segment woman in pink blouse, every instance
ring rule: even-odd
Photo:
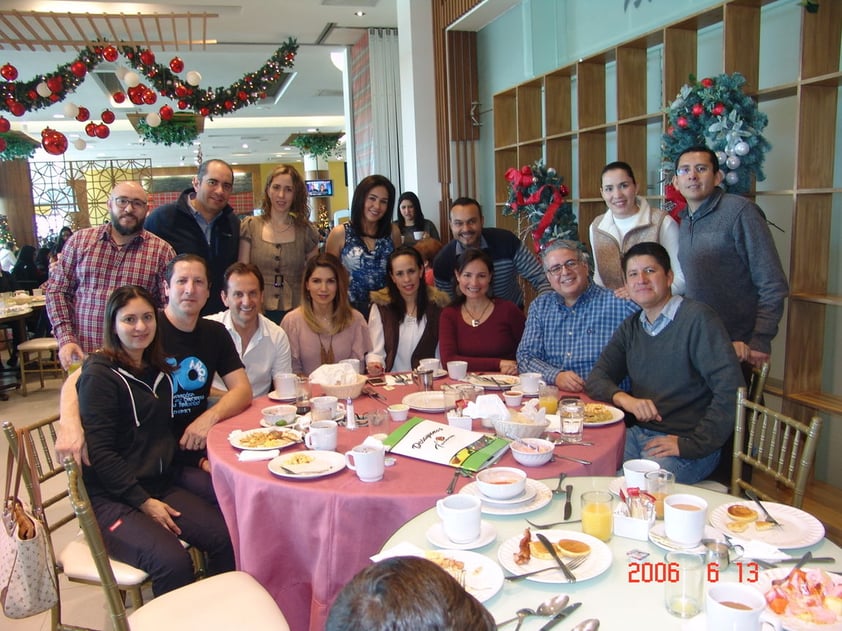
[[[468,369],[472,371],[495,372],[512,375],[517,373],[516,351],[525,328],[525,315],[513,302],[488,296],[493,274],[493,261],[487,253],[478,249],[468,249],[459,256],[455,272],[457,288],[457,298],[441,313],[439,333],[440,356],[443,364],[455,360],[468,361]]]

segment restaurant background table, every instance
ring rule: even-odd
[[[685,621],[669,614],[664,607],[664,582],[630,582],[630,570],[627,552],[636,548],[650,553],[642,563],[664,562],[666,552],[650,542],[614,536],[608,544],[613,556],[611,567],[600,576],[570,585],[538,583],[527,579],[517,582],[506,581],[500,592],[484,603],[498,622],[513,617],[518,609],[524,607],[536,608],[539,603],[556,594],[569,594],[571,603],[580,601],[584,604],[557,628],[568,629],[589,618],[600,618],[600,629],[656,629],[705,631],[699,619],[702,614]],[[483,514],[483,519],[491,523],[497,531],[496,541],[474,551],[497,561],[499,545],[512,537],[521,536],[527,526],[526,519],[542,524],[561,520],[564,495],[560,495],[544,508],[524,515],[502,516]],[[383,546],[384,551],[404,541],[425,549],[438,549],[427,541],[425,532],[439,520],[434,509],[418,515],[396,531]],[[606,490],[613,477],[583,477],[566,479],[574,486],[572,520],[580,519],[580,496],[587,490]],[[817,566],[828,570],[842,570],[842,549],[824,538],[821,542],[808,548],[785,551],[797,557],[810,549],[815,556],[833,556],[837,563]],[[734,496],[697,487],[678,484],[675,492],[689,492],[704,498],[708,502],[709,512],[721,504],[737,501]],[[547,621],[543,617],[528,617],[522,626],[523,631],[537,630]],[[720,581],[739,581],[739,568],[734,564],[719,575]],[[554,529],[581,531],[581,523],[571,523]],[[750,572],[744,565],[743,583],[749,582]],[[554,488],[554,480],[548,479],[544,483]]]
[[[396,455],[397,464],[386,469],[382,482],[364,484],[348,468],[331,476],[309,480],[286,480],[269,473],[266,461],[240,462],[227,437],[232,430],[258,428],[262,408],[274,404],[266,397],[260,397],[244,412],[213,427],[208,435],[208,456],[212,465],[214,487],[229,530],[239,568],[251,574],[272,594],[294,631],[322,631],[330,606],[338,591],[362,568],[396,529],[443,496],[455,469]],[[595,445],[557,447],[556,453],[592,460],[593,465],[584,465],[560,459],[538,468],[527,469],[533,477],[557,476],[563,470],[570,475],[613,474],[619,467],[623,452],[624,426],[622,422],[611,425],[586,428],[584,438]],[[418,389],[414,386],[398,386],[391,390],[376,388],[388,399],[386,404],[363,396],[354,401],[357,414],[384,408]],[[340,426],[337,451],[343,453],[363,441],[369,434],[368,427],[350,431]],[[508,466],[519,466],[509,452],[497,464]],[[444,414],[420,413],[421,417],[444,422]],[[390,432],[401,424],[387,421],[378,431]],[[457,490],[470,481],[463,477],[457,484]],[[283,453],[298,451],[304,446],[287,449]],[[440,383],[453,383],[446,379],[436,381],[437,390]],[[473,429],[483,429],[476,420]]]

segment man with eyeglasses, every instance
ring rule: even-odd
[[[222,160],[214,159],[202,162],[192,182],[192,187],[185,190],[176,202],[162,205],[149,214],[146,228],[168,242],[178,254],[190,253],[200,256],[206,261],[210,271],[211,296],[202,310],[202,315],[216,313],[224,309],[220,294],[224,272],[237,258],[239,246],[239,219],[228,202],[233,191],[234,175],[232,167]]]
[[[772,340],[777,333],[788,291],[788,284],[764,214],[757,205],[745,197],[725,193],[719,186],[723,177],[715,152],[705,146],[695,146],[684,151],[676,160],[673,184],[687,200],[687,206],[681,213],[682,220],[679,229],[679,258],[686,282],[685,296],[710,305],[723,320],[738,358],[745,365],[744,372],[769,360]]]
[[[87,354],[102,346],[105,305],[108,297],[114,289],[129,284],[142,286],[151,293],[158,306],[165,306],[165,267],[175,255],[173,248],[165,241],[144,229],[148,196],[139,182],[127,181],[115,184],[107,201],[110,221],[104,225],[76,231],[67,241],[57,262],[51,267],[49,279],[45,285],[46,309],[59,345],[59,358],[65,370],[79,364]]]
[[[540,295],[531,303],[527,315],[526,327],[517,351],[518,372],[539,372],[546,383],[557,385],[562,391],[581,392],[588,376],[605,346],[620,323],[639,308],[632,301],[616,297],[612,291],[597,285],[590,280],[588,259],[579,243],[568,240],[557,240],[549,244],[541,253],[543,267],[553,291]]]

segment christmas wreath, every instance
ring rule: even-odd
[[[0,133],[0,161],[8,161],[18,159],[28,159],[33,156],[39,144],[31,140],[16,133]]]
[[[540,160],[530,166],[523,166],[519,169],[509,168],[505,174],[509,196],[503,210],[503,215],[513,215],[523,220],[526,225],[519,235],[523,241],[530,233],[537,253],[552,241],[559,239],[569,239],[578,241],[578,226],[571,205],[564,199],[570,192],[554,168],[546,168]]]
[[[746,81],[740,73],[722,74],[714,78],[704,78],[698,81],[691,75],[689,83],[684,85],[668,109],[669,122],[666,132],[662,137],[662,156],[669,169],[685,150],[695,145],[706,145],[716,152],[724,176],[723,185],[728,192],[745,193],[751,189],[751,173],[760,181],[765,179],[762,167],[766,153],[772,147],[761,133],[768,123],[768,117],[759,110],[756,102],[741,90]]]
[[[137,131],[143,139],[158,144],[162,144],[166,146],[176,145],[185,146],[192,144],[199,135],[195,120],[192,117],[187,120],[181,119],[162,120],[159,125],[154,127],[150,126],[144,119],[137,122]]]

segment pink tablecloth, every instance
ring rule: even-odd
[[[256,399],[247,411],[212,428],[208,440],[208,453],[212,464],[214,487],[231,535],[239,569],[253,575],[273,596],[288,620],[292,631],[322,631],[331,603],[340,589],[364,566],[396,529],[419,513],[432,507],[443,494],[454,473],[451,468],[397,456],[397,464],[387,469],[382,482],[362,483],[350,469],[316,480],[289,480],[276,477],[268,471],[267,461],[241,462],[226,438],[231,430],[259,427],[261,409],[273,403],[265,397]],[[615,474],[623,457],[624,423],[585,429],[585,439],[596,444],[591,447],[562,447],[556,453],[592,460],[592,466],[561,460],[528,471],[533,478],[547,478],[565,471],[571,476]],[[337,451],[344,452],[363,441],[369,432],[365,427],[352,432],[340,427]],[[386,406],[364,396],[354,401],[358,413]],[[392,403],[417,389],[408,385],[389,392],[378,388]],[[505,466],[519,466],[508,452],[498,463]],[[443,415],[424,413],[422,417],[443,421]],[[388,432],[399,426],[388,422],[381,429]],[[469,482],[465,479],[458,481],[457,489]]]

